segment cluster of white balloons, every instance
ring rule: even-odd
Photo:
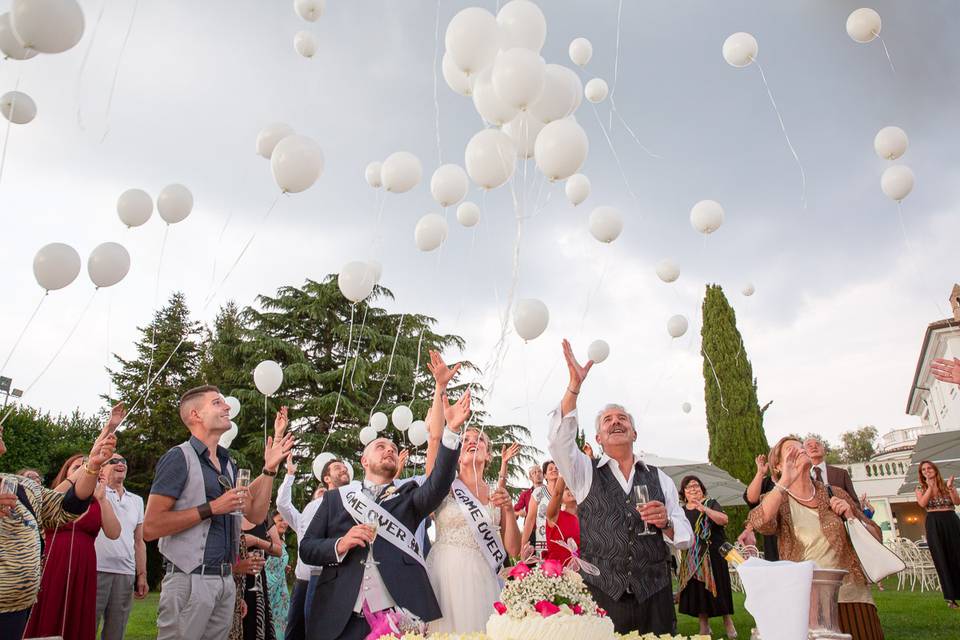
[[[427,427],[424,421],[414,421],[412,412],[408,406],[398,405],[391,413],[390,420],[396,429],[402,432],[406,432],[411,443],[415,446],[420,446],[424,444],[428,437]],[[388,416],[382,412],[376,412],[371,416],[369,425],[360,429],[358,436],[361,444],[365,446],[377,438],[379,433],[385,430],[388,425]]]
[[[238,425],[232,420],[239,414],[241,407],[239,400],[231,395],[224,398],[224,399],[229,408],[229,417],[231,426],[227,431],[222,434],[219,441],[219,445],[225,448],[229,449],[238,433]]]
[[[157,198],[157,213],[169,226],[183,221],[191,214],[194,202],[193,196],[189,189],[181,184],[174,183],[163,188]],[[154,208],[154,204],[149,194],[141,189],[133,188],[123,192],[117,200],[117,214],[122,223],[129,228],[138,227],[144,224],[151,218]]]
[[[382,266],[378,261],[373,260],[369,261],[352,261],[345,264],[340,271],[337,278],[338,288],[347,300],[353,303],[359,303],[368,297],[379,282],[382,275]]]
[[[294,9],[296,14],[304,20],[308,22],[316,22],[323,14],[325,10],[326,0],[294,0]],[[293,43],[295,51],[302,56],[308,58],[312,58],[316,53],[318,46],[316,38],[310,31],[302,30],[295,34]]]
[[[405,151],[399,151],[391,154],[382,162],[372,162],[365,168],[365,177],[368,184],[372,187],[378,189],[382,187],[387,191],[393,193],[404,193],[416,187],[421,181],[423,172],[422,165],[418,157],[412,153]]]
[[[886,168],[881,177],[881,188],[884,194],[896,201],[900,202],[910,194],[914,185],[914,174],[908,166],[900,164],[896,164]],[[890,161],[896,160],[903,156],[907,149],[909,143],[907,135],[902,128],[894,126],[888,126],[881,129],[876,135],[874,141],[874,148],[877,155],[882,159]]]
[[[36,281],[47,292],[61,289],[72,283],[78,277],[81,267],[81,259],[79,253],[71,246],[64,243],[54,242],[41,247],[35,255],[33,263],[33,270]],[[130,254],[120,243],[106,242],[95,247],[88,256],[87,265],[88,275],[96,288],[110,287],[122,281],[130,270]]]
[[[578,74],[563,65],[547,64],[540,54],[546,38],[546,20],[540,8],[531,0],[514,0],[503,5],[496,16],[481,7],[471,7],[458,12],[447,25],[442,70],[444,79],[453,91],[472,98],[474,106],[482,118],[493,127],[479,132],[470,139],[465,150],[465,168],[470,180],[485,190],[495,189],[508,181],[515,171],[517,158],[534,159],[539,170],[551,181],[564,180],[577,173],[585,160],[589,146],[586,134],[572,116],[582,101],[583,89]],[[592,51],[587,41],[581,39],[569,48],[571,57],[586,64]],[[584,54],[584,43],[589,52]]]
[[[264,127],[257,135],[255,146],[257,154],[270,160],[272,173],[276,183],[284,193],[299,193],[311,187],[322,176],[325,166],[325,158],[320,145],[310,137],[296,133],[294,129],[285,123],[273,123]]]

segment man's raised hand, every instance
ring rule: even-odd
[[[426,364],[434,378],[438,387],[445,389],[460,370],[461,364],[457,363],[452,367],[448,367],[438,352],[431,350],[429,353],[431,361]]]
[[[471,395],[469,389],[454,403],[445,407],[445,417],[448,428],[455,432],[459,432],[461,427],[469,417],[471,412],[470,401],[471,403]]]
[[[588,360],[586,364],[582,366],[578,363],[573,353],[572,347],[566,338],[562,342],[564,355],[568,369],[570,379],[569,380],[568,389],[571,393],[575,394],[579,393],[581,385],[594,363],[592,360]]]

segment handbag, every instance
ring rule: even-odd
[[[895,553],[874,537],[867,529],[863,522],[856,518],[848,518],[844,522],[849,541],[859,561],[865,576],[871,583],[878,583],[886,577],[904,570],[906,566],[904,561]],[[827,491],[829,496],[834,498],[832,489],[827,485]]]

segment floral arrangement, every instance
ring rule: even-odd
[[[597,606],[579,574],[554,560],[547,560],[532,568],[524,563],[520,563],[511,568],[505,573],[506,583],[501,594],[501,601],[494,603],[495,610],[501,615],[506,614],[518,619],[531,615],[546,617],[558,614],[573,615],[604,616],[605,612]]]

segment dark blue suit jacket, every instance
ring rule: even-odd
[[[307,639],[312,640],[331,640],[340,636],[350,619],[360,590],[364,569],[363,562],[369,550],[365,547],[352,548],[340,563],[336,560],[336,541],[357,524],[343,506],[339,491],[329,491],[317,511],[299,547],[300,557],[309,564],[322,567],[321,575],[316,578],[316,587],[307,625]],[[385,585],[394,601],[426,621],[438,620],[442,615],[425,569],[416,561],[378,535],[373,545],[373,554]],[[441,444],[433,471],[421,487],[413,482],[402,485],[387,499],[381,498],[380,505],[411,531],[415,531],[420,522],[439,507],[454,481],[460,449],[452,450]]]

